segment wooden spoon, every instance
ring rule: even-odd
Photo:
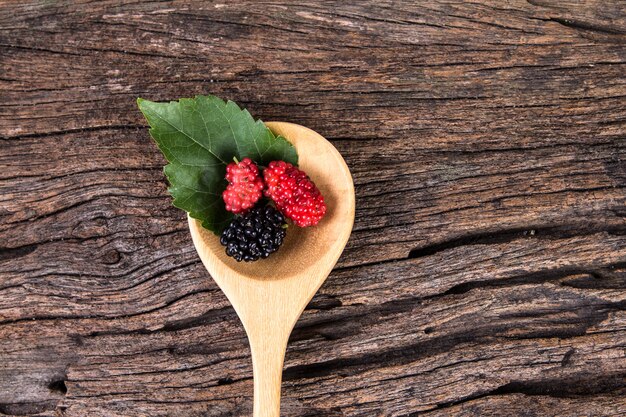
[[[352,178],[346,163],[334,146],[319,134],[305,127],[289,123],[271,122],[266,124],[275,134],[285,136],[296,148],[299,155],[299,167],[306,172],[319,188],[327,205],[327,213],[316,227],[300,228],[290,224],[285,241],[279,250],[266,259],[251,263],[238,263],[227,256],[217,236],[201,227],[201,223],[189,217],[189,225],[194,244],[205,267],[228,298],[244,325],[251,347],[254,378],[254,417],[279,417],[282,370],[288,338],[298,318],[333,268],[345,246],[353,227],[355,208],[355,196]]]

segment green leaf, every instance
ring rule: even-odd
[[[164,171],[171,185],[169,191],[173,197],[173,205],[186,211],[194,218],[201,220],[203,227],[218,234],[226,227],[232,218],[232,213],[226,211],[221,195],[227,184],[225,177],[226,166],[235,157],[239,160],[248,157],[260,165],[265,165],[274,160],[283,160],[297,165],[298,158],[295,148],[285,138],[275,135],[259,120],[255,120],[246,109],[242,110],[236,103],[210,96],[198,96],[193,99],[185,98],[167,103],[153,102],[139,98],[137,101],[139,108],[150,124],[150,134],[168,161]]]

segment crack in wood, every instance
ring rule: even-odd
[[[0,135],[0,140],[9,141],[30,138],[41,138],[53,136],[59,136],[76,133],[95,132],[110,130],[139,130],[144,128],[144,126],[138,125],[130,125],[110,124],[112,125],[96,126],[87,126],[78,128],[59,130],[54,131],[33,133],[11,136],[4,136]]]
[[[606,26],[582,21],[573,19],[556,17],[553,17],[547,20],[558,23],[566,27],[570,28],[602,33],[612,35],[626,35],[626,30],[622,30],[615,27]],[[626,38],[624,41],[626,42]]]
[[[504,279],[489,279],[458,284],[454,286],[442,293],[423,298],[428,299],[443,297],[450,295],[456,295],[463,294],[475,289],[482,288],[496,288],[547,282],[554,281],[562,281],[561,285],[577,288],[577,283],[582,281],[573,281],[570,279],[578,279],[590,276],[597,280],[592,284],[588,283],[588,280],[583,281],[591,288],[606,287],[602,285],[604,279],[599,272],[594,271],[590,271],[584,268],[572,266],[542,271],[527,273]],[[613,284],[618,288],[626,288],[626,279],[622,279],[621,282],[613,279]],[[619,268],[625,265],[621,263],[609,265],[605,268]]]
[[[626,378],[626,373],[619,373],[600,378],[596,376],[589,376],[585,374],[580,374],[573,377],[557,379],[551,379],[535,381],[512,381],[502,385],[495,389],[459,400],[437,404],[436,409],[438,410],[450,408],[462,404],[466,404],[481,398],[518,393],[530,396],[571,397],[584,397],[617,392],[624,392],[626,385],[624,382]],[[427,414],[418,412],[410,414],[409,417],[415,417]]]
[[[552,239],[565,238],[603,232],[615,235],[622,235],[626,234],[626,225],[622,225],[613,227],[598,227],[595,225],[564,225],[526,227],[522,228],[506,229],[493,232],[477,233],[464,236],[439,243],[413,249],[409,253],[407,258],[412,259],[425,257],[454,248],[471,245],[480,245],[499,244],[511,242],[515,240],[527,238]]]

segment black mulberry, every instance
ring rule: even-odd
[[[268,206],[262,207],[258,207],[251,210],[243,216],[238,216],[233,219],[228,227],[223,231],[219,242],[225,247],[226,254],[239,262],[242,261],[250,262],[255,261],[261,258],[266,258],[272,253],[278,250],[282,244],[286,234],[286,228],[285,216],[272,206]]]

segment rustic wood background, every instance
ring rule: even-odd
[[[203,268],[193,248],[183,212],[171,207],[161,169],[164,161],[151,140],[134,100],[139,96],[160,101],[210,92],[236,101],[264,120],[293,121],[313,128],[331,140],[343,154],[354,175],[357,193],[357,216],[353,235],[339,264],[296,326],[288,349],[284,373],[283,416],[626,416],[626,4],[622,1],[529,1],[327,2],[101,2],[69,1],[0,1],[0,414],[51,416],[239,416],[250,414],[252,402],[251,362],[245,334],[233,310]]]

